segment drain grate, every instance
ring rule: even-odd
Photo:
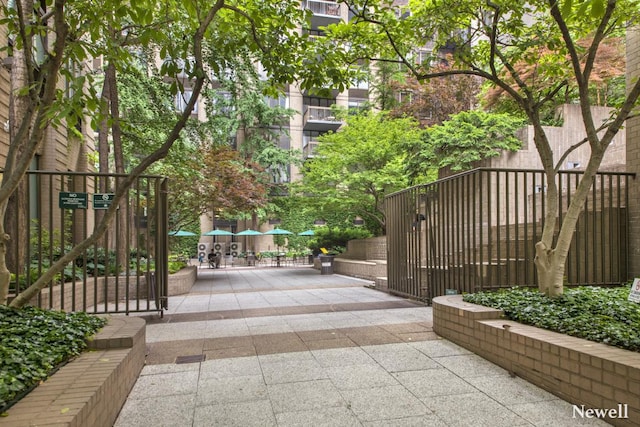
[[[194,363],[201,362],[205,360],[205,356],[204,354],[200,354],[198,355],[194,355],[180,356],[176,357],[175,364],[179,364]]]

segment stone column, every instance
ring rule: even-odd
[[[637,177],[629,182],[631,183],[629,190],[629,248],[630,252],[629,257],[629,277],[640,277],[640,117],[636,117],[627,121],[626,126],[626,151],[627,171],[636,173]],[[627,52],[627,88],[634,84],[640,76],[640,27],[636,27],[627,31],[626,54]]]

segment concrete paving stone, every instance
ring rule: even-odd
[[[242,357],[256,356],[257,354],[255,347],[251,346],[229,348],[212,350],[204,350],[203,353],[208,360],[222,359]]]
[[[505,406],[521,403],[528,403],[553,400],[557,400],[557,397],[546,391],[520,378],[506,374],[502,376],[493,375],[489,376],[467,378],[467,380],[470,384]]]
[[[331,381],[327,379],[303,382],[285,383],[266,385],[275,415],[286,412],[308,411],[329,407],[347,407],[347,404]]]
[[[276,420],[269,400],[264,400],[260,401],[241,402],[215,405],[196,406],[193,417],[193,427],[210,427],[214,426],[233,427],[265,427],[276,426]]]
[[[303,331],[297,330],[296,335],[304,342],[323,340],[341,338],[347,338],[341,331],[333,329],[319,329],[315,330]]]
[[[200,371],[200,363],[179,364],[171,363],[169,364],[162,364],[150,365],[148,364],[144,366],[139,376],[166,374],[183,372],[194,371]]]
[[[458,345],[446,340],[440,338],[433,341],[428,341],[412,343],[411,346],[428,356],[433,358],[449,356],[466,355],[473,354],[472,352]]]
[[[146,330],[146,342],[150,343],[162,341],[169,341],[195,339],[203,338],[207,325],[205,321],[198,322],[193,322],[170,324],[161,324],[147,325]]]
[[[361,423],[365,427],[451,427],[451,425],[442,420],[434,414],[415,417],[405,417],[394,419],[389,419],[373,421],[368,421]]]
[[[131,391],[129,397],[137,400],[153,398],[159,396],[168,396],[190,394],[195,394],[197,391],[199,371],[187,371],[185,372],[164,373],[155,375],[147,375],[139,377]]]
[[[250,331],[244,319],[226,319],[224,320],[212,321],[208,322],[207,326],[203,334],[204,339],[213,338],[233,337],[242,336],[250,336]]]
[[[408,333],[396,334],[403,342],[415,342],[431,340],[435,340],[439,339],[438,335],[434,332],[420,332],[416,333]]]
[[[387,332],[380,328],[350,328],[348,329],[343,329],[346,336],[360,346],[367,346],[392,343],[399,343],[403,341],[400,338]]]
[[[242,347],[253,346],[253,339],[249,336],[230,336],[232,337],[207,338],[203,340],[203,350],[216,350],[221,349]]]
[[[260,362],[265,383],[269,385],[274,384],[299,382],[325,379],[329,377],[323,367],[314,359],[299,360],[286,362]]]
[[[376,364],[376,362],[369,354],[359,347],[354,347],[350,348],[331,349],[312,351],[313,356],[323,367],[337,367],[367,364]]]
[[[199,380],[196,404],[199,406],[261,400],[267,399],[267,388],[262,375],[257,375],[253,376],[240,376]]]
[[[388,372],[376,364],[366,364],[362,365],[355,365],[326,368],[326,373],[336,387],[340,390],[344,390],[368,388],[372,388],[396,385],[398,384],[397,380]]]
[[[573,417],[573,409],[571,404],[563,400],[557,398],[554,400],[542,401],[527,403],[520,403],[506,406],[512,411],[530,422],[537,427],[563,427],[586,426],[600,427],[609,426],[610,424],[600,419],[594,418],[590,418]]]
[[[414,322],[416,323],[401,323],[385,325],[379,326],[386,331],[395,334],[407,334],[411,333],[432,332],[433,328],[431,327],[426,327],[424,323]]]
[[[249,326],[249,330],[250,334],[255,336],[258,335],[268,335],[275,334],[292,333],[295,331],[287,324],[278,323],[278,324],[259,325],[255,326]]]
[[[502,427],[525,426],[533,426],[530,422],[489,397],[483,393],[479,392],[474,393],[449,395],[445,396],[434,396],[424,402],[438,417],[446,421],[449,425],[462,427],[466,426],[473,427]]]
[[[257,357],[238,357],[240,358],[212,360],[206,360],[200,364],[200,380],[218,379],[243,376],[248,376],[261,375],[262,371]]]
[[[432,412],[418,399],[406,389],[402,386],[398,385],[389,386],[366,389],[348,390],[342,390],[341,393],[348,406],[355,413],[359,420],[364,421],[384,420],[415,416],[424,416]]]
[[[503,376],[507,374],[506,370],[490,362],[475,354],[467,354],[469,355],[447,356],[434,358],[435,361],[464,379],[475,377],[489,376],[494,375],[499,376]]]
[[[302,351],[298,352],[292,352],[261,355],[258,356],[258,360],[260,364],[275,363],[293,363],[299,361],[309,360],[313,360],[314,358],[313,354],[309,351]]]
[[[277,423],[279,427],[307,427],[311,426],[318,427],[359,427],[362,425],[352,411],[345,407],[328,407],[307,411],[287,412],[276,414]]]
[[[145,363],[149,365],[168,364],[174,364],[178,356],[184,355],[185,349],[171,345],[167,346],[168,343],[163,343],[158,343],[147,344],[147,350],[148,354],[146,358]],[[202,354],[201,345],[199,352],[195,353],[192,347],[189,354]],[[172,344],[176,342],[171,342],[168,344]]]
[[[297,332],[312,331],[327,329],[327,324],[319,319],[310,318],[306,315],[304,316],[294,316],[285,320],[287,324],[292,330]]]
[[[353,347],[357,347],[357,344],[350,339],[346,337],[339,337],[334,339],[327,339],[323,340],[307,341],[305,343],[309,350],[337,349],[344,348]]]
[[[443,368],[414,371],[394,372],[393,375],[398,382],[420,399],[424,401],[434,396],[443,396],[455,394],[460,394],[473,393],[478,391],[473,386],[459,377],[455,374]]]
[[[308,350],[308,348],[302,340],[294,333],[276,333],[270,334],[253,335],[253,344],[258,355],[279,353],[292,352],[300,352]]]
[[[389,372],[412,371],[430,369],[436,369],[442,367],[438,363],[422,353],[407,345],[389,346],[368,346],[363,349]]]
[[[169,396],[153,396],[143,399],[127,399],[116,420],[113,427],[151,426],[164,427],[192,427],[194,419],[195,393]]]

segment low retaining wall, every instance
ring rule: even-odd
[[[195,282],[197,278],[197,266],[188,266],[173,274],[169,275],[168,288],[168,296],[180,295],[188,293],[191,289]]]
[[[7,416],[1,419],[0,424],[4,427],[25,427],[37,425],[111,427],[115,421],[127,397],[144,365],[146,352],[145,323],[144,319],[133,317],[116,317],[109,319],[108,323],[89,343],[90,351],[85,352],[64,366],[7,411]]]
[[[112,302],[116,300],[124,301],[127,295],[144,299],[148,298],[149,292],[146,276],[117,277],[87,277],[86,290],[83,281],[69,282],[62,286],[58,285],[45,288],[30,301],[30,305],[57,310],[74,311],[82,311],[96,304],[103,304],[106,296],[107,301]],[[189,266],[168,276],[168,296],[181,295],[189,292],[197,278],[197,266]],[[64,291],[64,302],[62,297]]]
[[[333,261],[334,263],[334,273],[375,281],[379,277],[386,277],[387,273],[387,265],[386,261],[373,261],[363,260],[347,259],[339,257],[335,257]]]
[[[616,426],[640,426],[640,353],[633,352],[610,346],[545,330],[503,319],[501,310],[463,302],[461,295],[437,297],[433,299],[433,329],[437,334],[458,344],[513,373],[571,403],[592,410],[612,410],[603,419]],[[588,412],[593,416],[604,412]]]

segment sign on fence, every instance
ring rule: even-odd
[[[633,302],[640,303],[640,278],[635,278],[631,288],[628,300]]]
[[[87,209],[88,205],[88,197],[87,193],[77,192],[59,192],[59,208],[64,209]]]
[[[112,202],[114,198],[115,194],[113,193],[94,193],[93,196],[93,209],[108,209]]]

